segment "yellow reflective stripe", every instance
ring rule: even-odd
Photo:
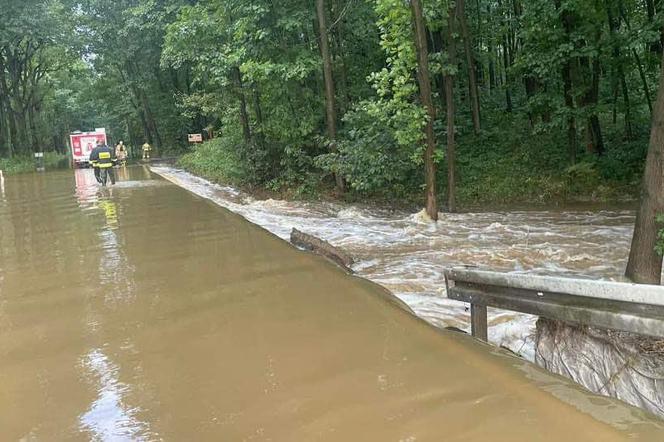
[[[113,164],[111,163],[101,163],[97,165],[97,167],[102,168],[108,168],[113,167]]]
[[[108,152],[102,152],[100,153],[99,154],[99,159],[109,159],[111,158],[111,154]]]

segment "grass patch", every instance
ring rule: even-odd
[[[12,175],[31,172],[35,171],[35,161],[33,157],[27,156],[15,156],[11,158],[0,158],[0,170],[2,170],[5,175]],[[56,169],[66,167],[68,163],[68,160],[66,155],[54,152],[46,152],[44,155],[44,164],[47,170],[50,169]]]

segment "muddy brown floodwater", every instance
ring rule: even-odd
[[[376,284],[346,275],[327,261],[294,249],[280,239],[228,211],[156,177],[140,167],[123,172],[116,188],[99,190],[89,170],[8,177],[0,193],[0,440],[144,440],[407,441],[664,440],[664,424],[643,412],[610,399],[594,396],[565,380],[461,334],[441,331],[410,314],[399,302]]]

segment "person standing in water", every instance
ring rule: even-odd
[[[123,141],[118,141],[120,142],[116,145],[115,152],[116,157],[119,165],[124,166],[126,165],[127,153],[127,151]]]
[[[105,181],[102,179],[101,174],[102,168],[111,180],[111,184],[114,185],[116,181],[113,169],[113,166],[116,160],[115,151],[107,146],[102,141],[98,141],[96,147],[90,152],[90,162],[94,169],[95,178],[100,184],[105,185]]]
[[[149,160],[150,158],[150,152],[152,149],[151,145],[146,141],[143,145],[142,148],[143,156],[143,160]]]

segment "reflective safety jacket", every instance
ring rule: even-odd
[[[94,167],[103,168],[109,168],[113,166],[116,160],[115,151],[107,146],[97,146],[91,151],[90,156],[90,162]]]

